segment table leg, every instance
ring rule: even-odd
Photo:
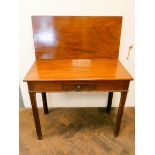
[[[42,133],[41,129],[39,116],[38,111],[37,105],[36,102],[36,93],[34,92],[29,92],[29,94],[31,102],[33,115],[34,119],[35,125],[36,130],[38,139],[42,139]]]
[[[114,129],[114,137],[117,137],[119,133],[121,122],[122,117],[124,109],[124,107],[127,95],[127,92],[121,92],[121,97],[118,110],[117,115],[116,121]]]
[[[44,114],[48,114],[48,109],[47,102],[46,93],[44,92],[41,93],[42,97],[43,105],[44,110]]]
[[[108,97],[108,101],[106,110],[108,111],[106,112],[110,112],[111,110],[112,100],[113,96],[113,92],[109,92]]]

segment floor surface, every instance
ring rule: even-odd
[[[134,108],[125,108],[123,117],[122,122],[120,133],[118,138],[113,138],[113,130],[117,112],[117,108],[112,108],[111,113],[106,113],[105,109],[101,108],[55,108],[49,110],[49,114],[44,116],[43,109],[39,109],[41,123],[43,135],[43,140],[37,140],[36,133],[34,125],[32,113],[31,109],[21,109],[19,115],[20,113],[20,155],[134,155],[135,131],[134,133],[135,125],[134,126],[135,119],[134,112]]]

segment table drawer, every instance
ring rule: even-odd
[[[84,91],[95,91],[96,89],[96,83],[62,83],[62,91],[79,91],[77,92]]]

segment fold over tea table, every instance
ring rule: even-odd
[[[32,108],[35,125],[38,139],[42,139],[42,134],[38,110],[36,102],[36,93],[41,93],[43,102],[44,113],[48,115],[48,109],[46,96],[46,92],[68,92],[73,91],[77,92],[88,91],[102,91],[109,92],[107,107],[107,111],[110,111],[112,102],[113,92],[121,92],[121,97],[120,101],[114,129],[114,136],[117,137],[119,133],[120,126],[130,81],[133,80],[131,76],[118,59],[120,39],[121,33],[122,17],[118,16],[113,17],[111,16],[33,16],[32,19],[33,34],[36,60],[26,75],[23,81],[27,82]]]

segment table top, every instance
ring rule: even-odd
[[[36,59],[118,59],[119,50],[121,33],[122,21],[122,16],[32,16],[33,37],[34,41],[35,53]]]
[[[132,76],[131,76],[118,59],[75,59],[55,60],[49,60],[44,59],[40,60],[35,60],[35,61],[30,69],[26,75],[24,79],[24,81],[85,81],[104,80],[133,80]]]

